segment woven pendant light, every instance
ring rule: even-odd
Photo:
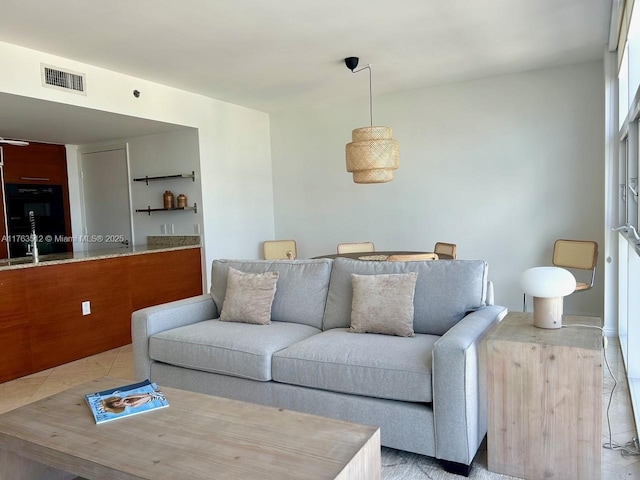
[[[384,126],[373,126],[371,75],[371,65],[368,65],[354,72],[358,62],[358,57],[350,57],[345,59],[345,63],[353,73],[357,73],[365,69],[369,69],[370,83],[370,114],[371,126],[358,128],[352,131],[352,142],[346,145],[346,170],[353,174],[353,181],[360,184],[385,183],[394,179],[393,171],[399,167],[399,144],[392,136],[392,129]]]
[[[393,171],[399,167],[399,143],[392,138],[392,129],[384,126],[358,127],[352,131],[352,142],[346,145],[346,159],[347,171],[353,173],[353,182],[358,183],[384,183],[393,180]]]

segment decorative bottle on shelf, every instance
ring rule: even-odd
[[[174,208],[174,196],[172,192],[168,190],[164,192],[163,196],[164,208],[166,209],[170,209]]]
[[[177,208],[183,208],[187,207],[187,197],[183,194],[179,194],[177,198]]]

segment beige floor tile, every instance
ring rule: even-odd
[[[82,383],[107,375],[114,375],[114,371],[121,378],[133,378],[133,360],[131,344],[123,347],[71,362],[54,368],[39,372],[14,380],[0,384],[0,413],[5,412],[17,407],[46,397],[65,390]]]
[[[640,479],[640,456],[624,456],[618,451],[608,450],[604,449],[603,452],[602,475],[601,476],[602,480],[634,479]]]
[[[623,437],[631,433],[631,437],[635,436],[635,432],[633,420],[633,413],[628,409],[619,409],[611,408],[608,418],[603,412],[603,424],[602,431],[604,435],[609,435],[609,425],[614,438]],[[631,439],[632,438],[628,438],[627,441]]]
[[[43,378],[49,377],[50,373],[55,369],[52,368],[38,372],[32,374],[21,378],[24,378],[22,379],[33,378],[40,378],[45,377]]]
[[[618,336],[607,336],[607,339],[610,346],[614,345],[619,346],[620,346],[620,341]]]
[[[129,380],[134,380],[134,370],[132,366],[122,366],[120,367],[114,366],[108,373],[109,376],[122,379]]]
[[[626,480],[636,478],[631,476],[627,476],[628,468],[622,465],[613,464],[605,462],[603,462],[601,470],[601,480]]]
[[[30,396],[46,381],[46,377],[38,378],[28,377],[24,377],[19,379],[14,380],[0,384],[0,399],[10,399],[20,397]]]
[[[134,379],[133,358],[133,354],[132,345],[120,348],[118,354],[109,371],[108,375],[119,378],[128,379]]]

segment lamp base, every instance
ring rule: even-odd
[[[562,327],[563,303],[563,297],[546,298],[538,297],[534,297],[533,302],[533,306],[534,326],[539,328],[550,329],[557,329]]]

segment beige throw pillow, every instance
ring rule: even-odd
[[[260,274],[246,273],[229,267],[227,278],[226,292],[220,317],[221,321],[250,323],[255,324],[271,324],[271,307],[275,294],[277,281],[279,276],[278,272],[268,272]]]
[[[413,302],[417,277],[417,272],[403,274],[359,275],[351,274],[353,294],[350,332],[363,333],[374,333],[409,337],[414,336],[413,324],[414,306]]]

